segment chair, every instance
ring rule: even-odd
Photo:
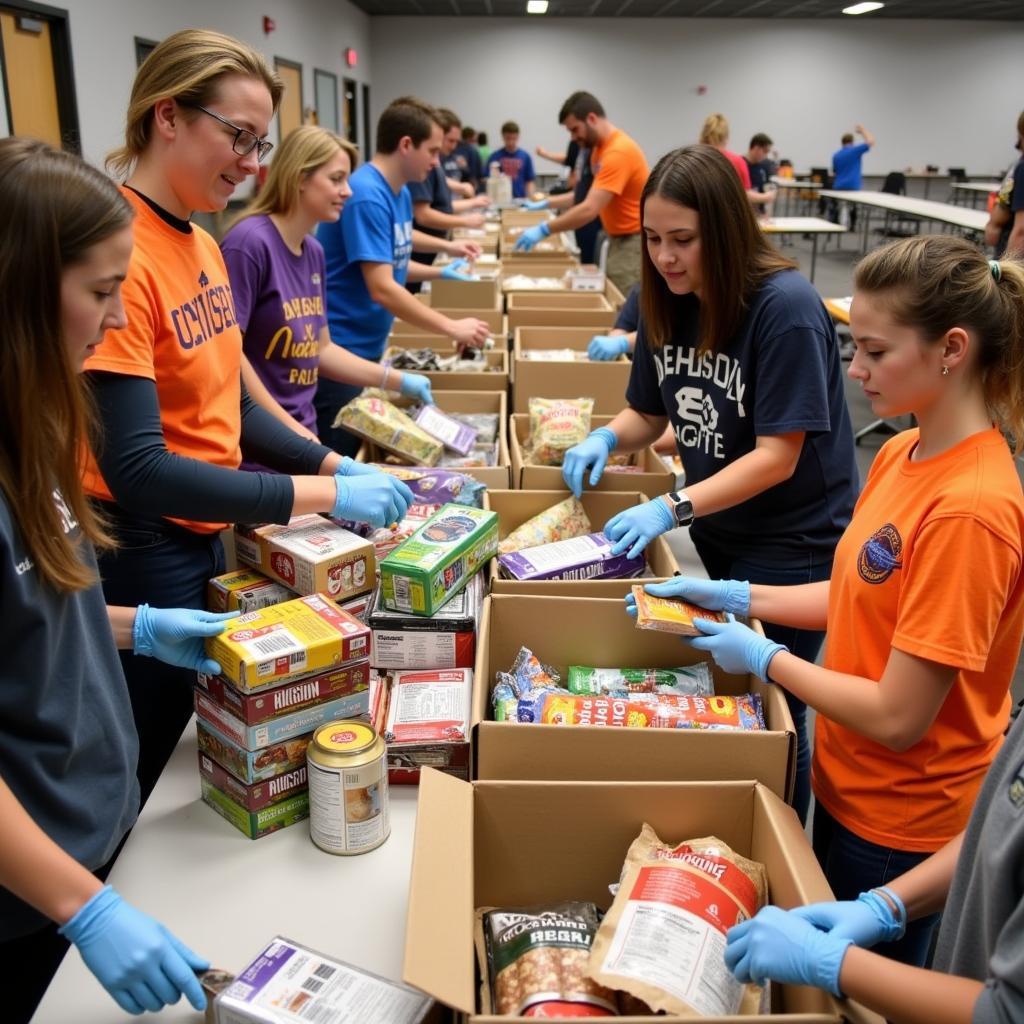
[[[819,184],[823,188],[830,188],[833,180],[833,176],[828,168],[818,167],[811,167],[810,172],[810,180]],[[827,205],[829,201],[820,198],[815,190],[801,190],[800,199],[808,204],[817,201],[817,213],[821,216],[827,216]],[[828,219],[835,219],[830,217]]]
[[[968,179],[965,168],[959,167],[949,167],[947,170],[951,185],[959,183],[965,183]],[[966,197],[964,192],[951,188],[946,201],[955,205],[962,201],[966,203]]]
[[[882,227],[876,230],[885,237],[904,238],[919,233],[920,224],[918,220],[896,218],[890,211],[886,211],[885,221]],[[889,172],[884,179],[880,192],[889,194],[905,196],[907,192],[907,182],[906,175],[901,172]]]

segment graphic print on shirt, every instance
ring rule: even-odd
[[[201,270],[198,279],[199,292],[171,311],[171,319],[180,348],[190,350],[219,335],[237,323],[231,287],[227,282],[210,287],[210,280],[205,271]]]
[[[896,527],[890,523],[886,523],[872,534],[862,546],[858,556],[857,566],[860,577],[869,584],[880,584],[886,582],[894,570],[902,568],[903,541]]]
[[[58,489],[51,491],[60,518],[63,531],[65,535],[73,532],[80,525]],[[26,556],[14,564],[16,576],[22,576],[36,568],[32,557]]]
[[[325,314],[322,294],[319,290],[314,294],[293,297],[282,301],[282,317],[285,322],[271,337],[264,352],[264,358],[267,362],[296,363],[301,360],[306,361],[306,365],[291,365],[288,369],[288,383],[298,386],[316,385],[318,379],[319,349],[318,324],[322,322]],[[319,282],[320,274],[313,274],[314,284]],[[297,339],[296,332],[301,329],[302,337]]]
[[[394,224],[394,242],[393,263],[395,268],[402,268],[408,265],[412,250],[412,237],[413,225],[411,221]]]
[[[710,380],[719,388],[726,401],[735,403],[737,416],[745,419],[746,413],[743,403],[745,389],[739,360],[724,353],[699,352],[692,348],[669,344],[654,352],[659,385],[663,384],[667,375],[684,375],[694,381]],[[723,461],[726,457],[725,436],[718,430],[720,415],[711,392],[696,384],[684,384],[674,393],[675,413],[683,423],[672,426],[678,444],[685,448],[696,449]]]

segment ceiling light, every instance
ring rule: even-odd
[[[842,13],[848,15],[858,15],[873,12],[885,6],[885,4],[880,2],[861,2],[843,9]]]
[[[548,9],[548,0],[528,0],[527,5],[527,14],[546,14]]]

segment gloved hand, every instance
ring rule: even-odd
[[[479,276],[462,272],[468,264],[467,258],[459,258],[444,266],[441,271],[440,277],[448,280],[469,281],[474,281],[479,280]]]
[[[516,241],[515,246],[515,251],[530,251],[542,240],[550,235],[550,229],[547,223],[545,222],[530,227],[525,230]]]
[[[680,599],[710,610],[722,610],[739,615],[748,615],[750,603],[750,584],[744,581],[726,580],[711,580],[680,576],[662,583],[645,584],[645,590],[654,596]],[[631,594],[626,596],[627,613],[636,616],[635,600]]]
[[[434,404],[431,388],[431,382],[426,376],[406,371],[402,371],[400,383],[400,393],[405,396],[413,398],[424,404]]]
[[[184,608],[160,609],[151,608],[148,604],[140,604],[137,609],[132,632],[133,654],[154,657],[168,664],[190,669],[210,675],[220,675],[221,668],[217,661],[206,656],[203,638],[216,636],[223,632],[226,621],[237,616],[240,612],[213,613],[201,610]]]
[[[835,938],[848,938],[860,947],[869,948],[880,942],[891,942],[902,938],[906,929],[906,910],[898,896],[887,890],[900,908],[900,916],[894,916],[893,910],[881,895],[873,891],[862,892],[856,900],[823,902],[795,908],[792,913]]]
[[[617,445],[617,438],[610,429],[602,427],[595,430],[582,442],[569,449],[564,456],[562,468],[563,481],[577,498],[581,497],[583,486],[583,475],[588,468],[592,467],[589,479],[590,486],[596,486],[599,480],[611,453]]]
[[[209,968],[209,963],[184,945],[161,924],[128,904],[109,886],[105,886],[81,907],[78,912],[58,931],[76,946],[86,965],[122,1009],[138,1016],[147,1010],[155,1012],[178,1001],[183,993],[197,1012],[206,1009],[206,999],[195,973]]]
[[[522,204],[522,208],[529,211],[538,211],[547,209],[549,206],[549,199],[542,199],[540,200],[527,200]]]
[[[733,927],[728,932],[724,959],[727,967],[740,982],[762,984],[768,978],[789,984],[807,985],[827,990],[840,998],[839,976],[842,962],[852,939],[835,937],[819,930],[793,913],[770,905],[760,910],[756,916]]]
[[[771,660],[779,651],[789,651],[786,647],[762,636],[743,623],[737,622],[731,612],[727,614],[728,622],[720,623],[701,618],[694,619],[694,625],[704,635],[687,640],[697,650],[710,652],[717,665],[729,674],[755,673],[762,681],[768,682],[768,668]]]
[[[640,554],[651,541],[661,534],[673,529],[676,525],[674,517],[667,504],[660,497],[620,512],[604,525],[604,535],[614,542],[611,554],[619,555],[628,550],[628,557],[633,558]]]
[[[607,335],[605,336],[594,336],[588,344],[587,355],[589,360],[596,361],[608,361],[616,359],[629,351],[628,335]]]
[[[334,475],[337,493],[332,516],[338,519],[366,522],[375,527],[388,526],[404,517],[411,499],[411,493],[406,485],[387,474],[379,471],[377,473],[351,476]]]
[[[379,468],[371,464],[359,462],[347,456],[343,456],[340,466],[335,471],[335,476],[354,476],[376,474],[382,472]]]

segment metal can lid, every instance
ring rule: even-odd
[[[322,725],[314,733],[313,744],[321,750],[330,753],[348,755],[357,754],[369,749],[376,742],[377,734],[373,727],[355,720],[339,720]]]

